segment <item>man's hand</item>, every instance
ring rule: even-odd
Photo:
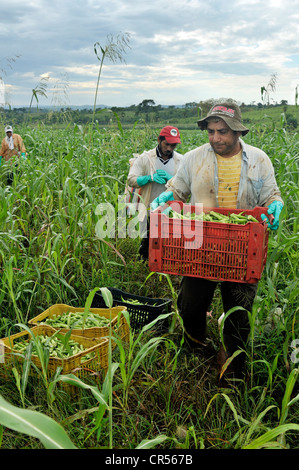
[[[279,218],[281,211],[283,207],[283,203],[280,201],[274,201],[268,206],[268,210],[267,212],[270,217],[272,214],[272,224],[269,219],[266,215],[262,214],[261,216],[262,220],[267,222],[268,226],[271,230],[277,230],[279,226]]]
[[[156,183],[165,185],[166,181],[165,178],[164,178],[157,173],[154,173],[153,178],[154,182],[156,182]]]
[[[139,187],[140,185],[140,187],[145,185],[151,181],[151,176],[149,175],[144,175],[146,176],[141,176],[137,177],[137,183]]]
[[[168,201],[173,200],[174,200],[173,192],[169,191],[164,191],[166,192],[161,193],[158,197],[153,200],[151,204],[151,210],[155,210],[157,207],[162,206]]]
[[[157,172],[157,174],[161,177],[165,179],[165,183],[172,178],[172,175],[171,175],[164,170],[158,169]]]
[[[141,176],[137,177],[137,185],[141,187],[153,181],[159,184],[163,184],[163,186],[166,182],[165,178],[164,178],[160,176],[156,173],[153,174],[153,178],[152,180],[151,175]]]

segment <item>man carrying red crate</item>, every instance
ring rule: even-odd
[[[240,109],[234,101],[215,104],[210,110],[206,117],[197,122],[200,129],[207,130],[209,142],[185,154],[183,161],[174,177],[167,182],[167,190],[157,197],[150,206],[153,210],[171,200],[188,201],[193,205],[201,202],[204,208],[215,208],[219,207],[244,209],[252,209],[258,206],[267,207],[268,217],[262,214],[262,218],[271,230],[277,230],[279,223],[279,216],[283,206],[283,202],[276,182],[273,166],[268,156],[261,150],[245,143],[241,138],[250,131],[243,125]],[[220,284],[224,313],[236,307],[241,307],[232,311],[225,319],[223,331],[225,349],[221,346],[218,356],[220,368],[237,350],[244,350],[250,330],[248,314],[252,307],[257,290],[257,283],[253,284],[224,281]],[[213,298],[217,282],[208,279],[184,276],[182,280],[178,297],[178,308],[183,321],[186,338],[191,346],[200,347],[206,345],[206,315]],[[245,353],[236,354],[227,371],[226,377],[241,380],[244,376]]]

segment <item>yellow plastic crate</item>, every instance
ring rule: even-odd
[[[70,338],[86,347],[83,351],[72,356],[65,358],[49,357],[47,372],[49,377],[53,376],[58,367],[61,367],[61,374],[66,374],[73,373],[82,379],[91,371],[99,371],[102,369],[107,370],[108,366],[108,348],[109,340],[104,338],[87,338],[70,334]],[[22,338],[29,342],[31,339],[31,335],[27,330],[1,339],[1,347],[4,357],[0,358],[0,364],[1,376],[5,378],[13,366],[17,366],[23,363],[24,359],[20,353],[14,350],[14,344]],[[41,335],[51,336],[57,331],[48,325],[41,325],[30,328],[31,332],[36,336]],[[31,360],[40,370],[42,366],[38,356],[32,355]],[[92,354],[92,357],[86,359],[87,354]],[[34,371],[32,371],[34,376]]]
[[[111,318],[112,334],[115,332],[117,336],[124,340],[128,340],[129,331],[129,327],[124,315],[120,315],[120,321],[117,320],[120,313],[127,310],[126,306],[116,306],[118,307],[106,308],[90,308],[89,311],[97,315],[99,315],[109,319]],[[76,313],[77,312],[84,312],[84,308],[74,307],[64,304],[56,304],[51,306],[46,310],[28,322],[30,327],[39,325],[47,318],[61,315],[66,312]],[[109,336],[110,332],[110,326],[105,327],[97,327],[82,329],[72,329],[72,334],[85,337],[86,338],[100,338]],[[60,328],[60,332],[66,332],[70,330],[66,328]]]

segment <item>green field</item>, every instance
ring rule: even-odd
[[[76,120],[66,123],[26,122],[15,126],[15,131],[23,136],[29,157],[18,166],[12,186],[6,186],[7,166],[0,166],[0,337],[17,332],[31,319],[54,304],[63,303],[82,308],[94,288],[116,287],[132,294],[173,299],[172,328],[163,336],[157,336],[154,328],[144,332],[139,336],[131,334],[129,346],[119,345],[112,354],[109,381],[97,383],[93,376],[88,377],[85,388],[78,388],[78,396],[72,397],[64,391],[60,380],[54,383],[45,373],[37,377],[28,376],[28,370],[14,371],[7,380],[0,379],[0,449],[38,449],[50,444],[41,438],[42,430],[51,433],[45,421],[47,416],[61,425],[68,439],[59,427],[51,429],[61,447],[131,449],[146,446],[158,449],[193,449],[298,448],[298,360],[293,348],[299,338],[298,315],[298,244],[299,240],[298,229],[298,136],[294,130],[288,128],[280,110],[275,109],[276,115],[266,119],[257,110],[244,113],[244,119],[253,129],[244,140],[265,150],[272,160],[285,204],[279,231],[270,234],[268,257],[253,311],[250,315],[251,333],[247,352],[248,380],[241,389],[219,389],[216,380],[217,371],[213,360],[191,352],[185,345],[180,321],[175,306],[180,278],[175,276],[151,275],[146,264],[138,258],[139,238],[116,238],[98,239],[95,228],[100,218],[97,208],[100,203],[109,202],[117,208],[118,196],[124,193],[129,158],[135,153],[155,147],[158,130],[167,122],[160,120],[153,125],[142,121],[136,126],[127,124],[120,114],[110,114],[109,126],[104,127],[97,123],[92,134],[89,125]],[[218,319],[223,310],[218,292],[212,305],[208,323],[209,334],[216,349],[219,345]],[[184,153],[206,141],[206,133],[182,127],[180,152]],[[28,426],[14,428],[4,412],[9,409],[9,404],[14,405],[13,412],[20,417],[24,411],[33,412],[41,434],[33,434],[33,416],[28,414]],[[299,116],[295,106],[291,114]]]

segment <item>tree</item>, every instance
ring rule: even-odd
[[[155,106],[155,101],[152,99],[146,99],[144,100],[137,106],[141,108],[145,108],[145,109],[151,106]]]
[[[193,109],[197,107],[197,103],[195,102],[187,102],[189,103],[185,103],[185,108],[188,109]]]

